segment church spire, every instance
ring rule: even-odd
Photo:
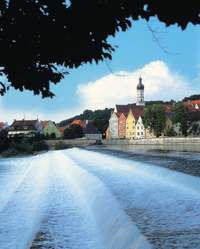
[[[142,78],[140,75],[139,79],[139,83],[137,85],[137,101],[136,105],[140,106],[144,106],[145,105],[144,98],[144,86],[142,82]]]

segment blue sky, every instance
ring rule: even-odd
[[[57,121],[67,118],[82,111],[86,108],[94,109],[108,107],[112,107],[117,103],[126,103],[135,101],[135,87],[140,73],[143,78],[145,86],[145,93],[146,99],[179,99],[187,95],[198,93],[200,77],[200,49],[199,45],[200,39],[200,35],[199,26],[188,25],[187,29],[183,31],[175,25],[167,28],[153,18],[149,24],[151,28],[157,31],[155,35],[159,41],[159,44],[155,40],[145,21],[141,20],[134,23],[132,28],[126,32],[119,32],[115,38],[110,37],[109,40],[112,44],[118,46],[117,51],[112,55],[114,60],[91,65],[87,64],[75,70],[71,70],[69,75],[56,86],[52,85],[52,89],[56,95],[53,99],[43,99],[39,96],[35,96],[30,92],[18,92],[13,89],[6,95],[0,98],[0,119],[11,121],[14,118],[23,118],[24,114],[28,118],[33,118],[37,116],[42,119],[53,119]],[[169,53],[164,52],[159,45],[165,48]],[[121,73],[123,77],[116,76]]]

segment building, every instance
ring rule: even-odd
[[[0,131],[4,129],[8,128],[8,124],[3,122],[0,122]]]
[[[83,127],[83,131],[85,138],[93,140],[102,140],[102,135],[98,129],[97,128],[92,122],[87,122],[84,128]]]
[[[142,78],[140,76],[139,81],[139,82],[137,86],[137,100],[136,105],[139,106],[145,106],[144,97],[144,86],[142,82]]]
[[[155,134],[153,132],[150,128],[146,128],[145,131],[145,139],[149,139],[156,138]]]
[[[24,120],[14,120],[11,126],[9,127],[8,132],[8,137],[23,136],[33,137],[34,136],[37,134],[41,134],[42,130],[42,126],[39,120],[28,120],[22,119]]]
[[[119,138],[118,127],[118,115],[113,111],[111,114],[111,116],[109,120],[109,132],[111,140],[113,137],[114,139]]]
[[[42,129],[43,127],[42,133],[45,135],[43,136],[48,136],[54,138],[61,138],[62,134],[61,133],[57,127],[55,123],[55,122],[48,120],[50,121],[44,121],[40,122],[42,123]]]
[[[105,139],[108,140],[110,139],[110,136],[109,125],[105,132]]]
[[[131,109],[130,108],[128,115],[127,114],[126,125],[126,138],[129,139],[134,139],[135,137],[135,124],[136,122],[133,114]]]
[[[135,138],[138,139],[144,139],[145,137],[145,129],[141,116],[137,119],[135,130]]]
[[[119,114],[118,119],[118,134],[119,138],[123,139],[124,138],[126,137],[126,115],[124,113],[120,113],[122,114]]]
[[[112,113],[109,122],[109,126],[107,131],[107,135],[106,137],[110,139],[125,139],[123,138],[132,139],[141,139],[145,137],[145,129],[142,120],[142,118],[144,114],[144,108],[145,104],[144,97],[144,86],[142,82],[142,78],[140,76],[139,81],[137,85],[137,103],[130,104],[124,105],[117,105]],[[136,123],[137,125],[138,133],[136,133]]]
[[[200,100],[188,100],[188,101],[183,103],[186,108],[187,108],[189,112],[200,112]]]

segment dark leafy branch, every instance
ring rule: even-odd
[[[84,63],[90,63],[97,62],[107,59],[111,59],[114,49],[107,41],[108,36],[115,36],[116,32],[125,31],[131,27],[131,19],[135,21],[142,18],[148,21],[150,17],[156,16],[162,22],[167,26],[176,24],[184,30],[189,22],[195,25],[200,23],[200,0],[184,1],[136,0],[71,0],[71,4],[67,6],[65,0],[9,0],[11,1],[0,0],[0,70],[7,78],[11,86],[21,91],[25,90],[30,90],[37,94],[42,94],[43,97],[52,97],[53,94],[50,90],[50,82],[56,84],[64,77],[64,73],[56,66],[61,65],[69,69],[78,67]],[[6,92],[4,88],[1,94]]]

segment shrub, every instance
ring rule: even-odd
[[[42,140],[38,141],[34,141],[33,144],[33,150],[36,151],[41,151],[48,150],[48,147],[46,143]]]
[[[64,132],[64,138],[67,139],[72,139],[79,138],[83,137],[83,130],[81,126],[77,125],[71,125],[70,127],[65,129]]]
[[[60,150],[68,148],[68,147],[64,142],[60,141],[55,144],[55,148],[56,150]]]

